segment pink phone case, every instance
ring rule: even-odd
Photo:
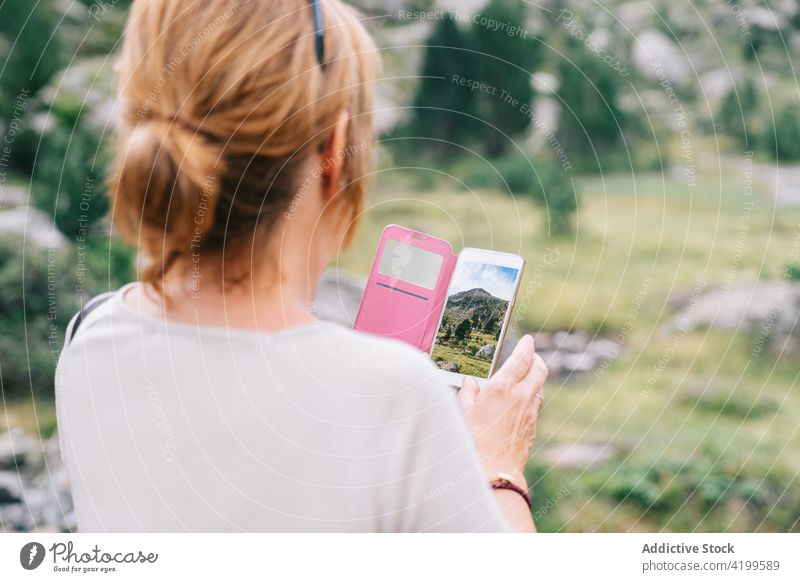
[[[389,225],[383,231],[354,327],[359,331],[402,340],[427,353],[431,348],[444,304],[448,287],[456,261],[451,245],[447,241],[396,225]],[[390,239],[437,254],[443,257],[439,273],[434,287],[430,289],[379,272],[380,263],[386,244]]]

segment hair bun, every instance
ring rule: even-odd
[[[220,178],[224,164],[219,146],[185,124],[166,118],[149,118],[136,125],[127,135],[126,143],[121,144],[114,187],[140,199],[131,201],[143,209],[139,216],[128,215],[126,220],[118,220],[118,226],[125,237],[141,232],[140,240],[144,247],[150,245],[156,248],[142,248],[146,255],[170,257],[170,263],[180,256],[190,254],[192,247],[198,247],[213,224]],[[158,271],[165,272],[171,265],[163,265]],[[143,277],[149,280],[151,273],[144,272]]]

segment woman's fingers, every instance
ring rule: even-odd
[[[529,335],[525,335],[520,339],[511,355],[497,373],[493,376],[493,380],[513,386],[522,381],[528,374],[533,366],[534,362],[535,351],[533,338]]]
[[[534,354],[534,361],[532,367],[525,379],[520,385],[525,387],[525,390],[530,390],[530,398],[534,401],[533,404],[537,413],[543,401],[544,395],[544,385],[548,376],[549,372],[543,359],[538,354]]]

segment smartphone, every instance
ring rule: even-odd
[[[524,260],[518,255],[465,247],[459,254],[448,288],[444,307],[430,353],[431,357],[451,385],[461,387],[465,376],[473,376],[481,384],[494,373],[524,268]]]

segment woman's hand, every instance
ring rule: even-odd
[[[485,384],[482,391],[474,378],[466,378],[459,395],[465,414],[466,421],[489,478],[495,478],[499,472],[513,475],[515,483],[524,484],[522,471],[528,460],[536,434],[538,414],[543,400],[543,386],[548,374],[547,367],[535,351],[533,338],[527,334],[518,343],[512,354],[502,367]]]
[[[474,378],[466,378],[459,396],[464,409],[466,421],[489,479],[497,478],[502,474],[524,490],[528,489],[523,472],[524,467],[528,460],[536,432],[538,415],[543,399],[543,385],[549,373],[542,359],[535,352],[533,339],[527,334],[520,340],[511,356],[496,374],[487,382],[482,390]],[[513,491],[499,489],[494,491],[500,508],[510,526],[517,532],[535,532],[536,528],[528,506],[520,495]]]

